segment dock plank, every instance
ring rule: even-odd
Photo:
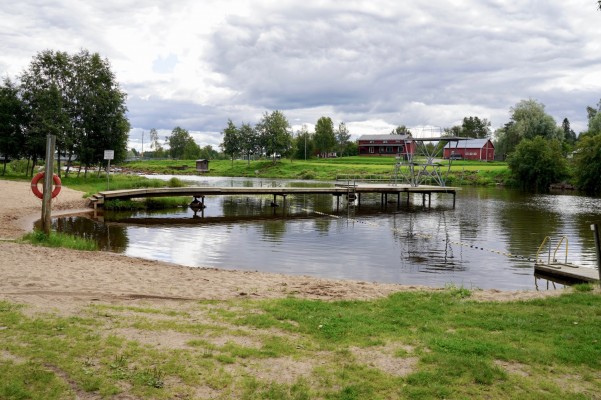
[[[562,278],[566,278],[572,280],[586,282],[599,282],[599,271],[594,268],[579,266],[574,264],[558,263],[545,264],[541,263],[537,263],[535,266],[535,273],[541,273],[552,277],[554,276]]]
[[[405,193],[443,193],[454,194],[461,189],[457,187],[446,187],[425,185],[419,186],[388,184],[358,184],[356,185],[336,185],[332,187],[209,187],[189,187],[167,188],[150,188],[104,191],[100,192],[95,196],[104,200],[111,199],[125,199],[149,197],[184,196],[238,195],[276,195],[285,196],[293,194],[328,194],[338,196],[344,195],[351,191],[357,193],[380,193],[384,194]]]

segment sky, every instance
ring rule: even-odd
[[[411,128],[417,136],[460,124],[464,117],[473,116],[490,120],[493,131],[510,120],[510,111],[520,100],[535,99],[560,124],[566,116],[577,133],[587,129],[586,106],[596,106],[601,98],[601,13],[595,0],[530,1],[498,0],[399,1],[395,0],[300,1],[296,0],[148,0],[144,1],[122,0],[0,0],[0,77],[18,78],[38,52],[51,50],[75,53],[84,48],[108,59],[122,90],[127,93],[128,117],[132,127],[128,145],[135,148],[148,150],[149,130],[154,127],[164,139],[176,125],[188,130],[199,145],[218,147],[228,121],[256,124],[265,112],[283,111],[295,133],[305,124],[310,131],[321,116],[331,117],[335,126],[344,121],[354,140],[364,134],[385,134],[401,124]]]

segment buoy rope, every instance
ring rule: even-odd
[[[496,249],[488,248],[472,244],[450,239],[441,239],[441,242],[453,244],[467,248],[489,252],[494,254],[501,255],[511,258],[532,262],[536,261],[535,259]],[[290,208],[296,208],[302,211],[336,219],[346,219],[351,222],[358,223],[374,227],[381,228],[381,225],[372,222],[346,216],[341,216],[308,209],[297,206],[291,205]],[[410,237],[416,237],[424,239],[435,239],[434,235],[422,233],[412,233],[407,236]],[[406,234],[407,232],[397,228],[390,228],[391,231],[401,234]]]

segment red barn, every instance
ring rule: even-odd
[[[405,156],[408,154],[413,154],[415,151],[415,144],[412,140],[412,135],[382,134],[384,135],[362,135],[358,140],[359,156],[369,156],[398,155]]]
[[[462,159],[486,161],[494,161],[494,146],[490,139],[470,139],[466,140],[450,141],[444,148],[443,158],[447,159]]]

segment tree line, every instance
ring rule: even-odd
[[[521,101],[510,109],[510,120],[494,132],[496,152],[507,160],[515,184],[523,188],[544,191],[548,190],[551,184],[571,181],[580,189],[590,194],[601,194],[601,100],[596,107],[587,106],[588,125],[587,130],[577,135],[571,127],[568,119],[564,118],[559,126],[552,117],[546,113],[544,104],[532,99]]]
[[[275,163],[278,157],[290,157],[298,159],[307,159],[315,156],[322,157],[327,157],[335,154],[339,156],[350,155],[355,155],[357,151],[355,143],[350,142],[350,134],[344,122],[340,123],[336,130],[332,118],[323,116],[318,119],[314,132],[309,132],[305,125],[294,134],[286,117],[281,111],[276,110],[270,113],[265,111],[260,121],[253,125],[249,123],[243,123],[237,127],[230,118],[222,132],[223,139],[220,145],[223,152],[233,160],[239,155],[250,161],[251,157],[263,156],[271,157]]]
[[[127,150],[127,141],[130,125],[126,115],[126,94],[119,86],[107,60],[84,49],[74,54],[48,50],[37,54],[15,83],[6,77],[0,85],[0,152],[4,160],[3,174],[5,173],[7,160],[25,158],[32,163],[27,173],[32,175],[37,161],[45,156],[46,135],[51,134],[56,136],[56,147],[58,151],[59,175],[61,157],[66,157],[68,161],[76,158],[84,168],[101,164],[106,150],[114,150],[115,161],[124,160]]]
[[[217,159],[223,156],[210,145],[205,146],[201,148],[194,140],[188,130],[177,126],[172,130],[170,135],[165,137],[164,144],[170,148],[166,149],[160,142],[158,131],[153,127],[150,131],[150,151],[144,151],[144,154],[140,154],[134,149],[132,149],[132,155],[145,158],[160,159],[166,158],[191,160],[198,159]]]

